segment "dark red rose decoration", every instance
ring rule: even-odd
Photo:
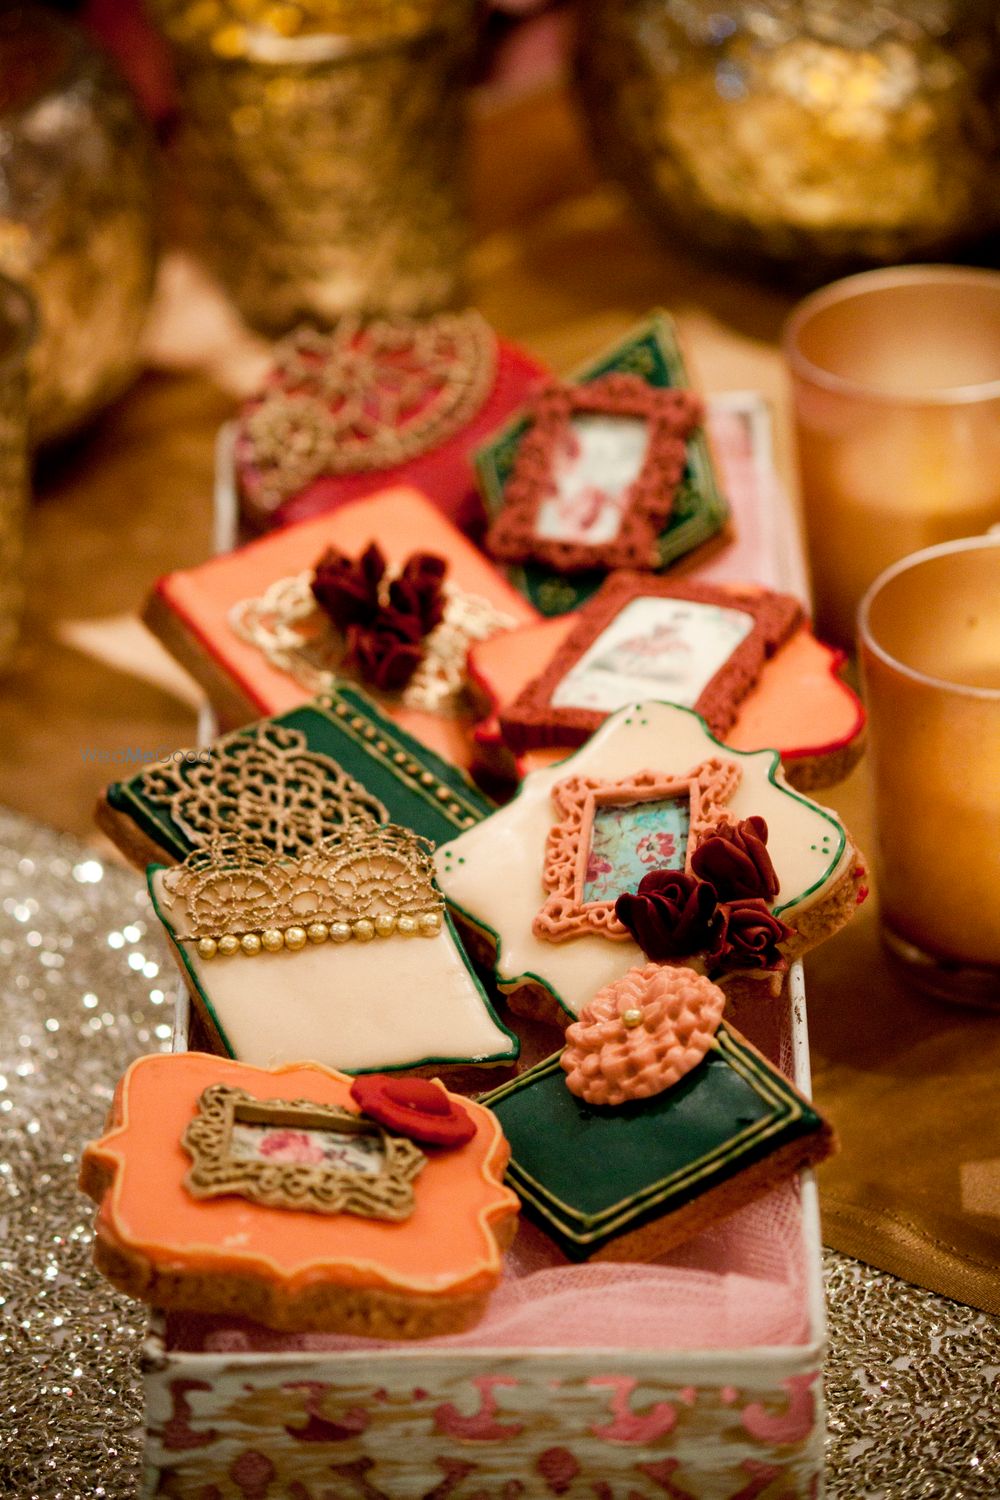
[[[448,563],[442,558],[430,553],[413,553],[397,576],[386,585],[387,562],[379,546],[373,542],[357,561],[330,547],[317,562],[311,587],[315,600],[346,638],[345,661],[354,666],[362,678],[384,692],[399,692],[407,686],[424,657],[423,639],[443,620],[446,602],[443,585]]]
[[[768,832],[765,820],[757,815],[734,824],[723,823],[693,851],[690,868],[695,875],[713,885],[720,900],[731,901],[746,898],[772,899],[778,894],[779,882],[766,847]]]
[[[452,1150],[465,1144],[475,1136],[475,1122],[458,1100],[430,1080],[415,1078],[403,1078],[385,1074],[370,1074],[357,1077],[350,1088],[351,1097],[365,1114],[387,1129],[424,1144]]]
[[[641,879],[637,894],[624,894],[618,897],[615,907],[616,916],[632,934],[646,955],[654,962],[664,962],[704,951],[715,951],[720,927],[716,894],[711,885],[683,871],[661,870],[650,872]]]
[[[718,908],[724,924],[721,938],[721,945],[713,972],[752,969],[775,971],[784,968],[785,962],[778,945],[793,935],[793,930],[770,912],[766,902],[758,897],[726,902]]]
[[[752,817],[735,824],[723,823],[691,854],[691,872],[667,870],[652,871],[641,879],[637,892],[618,896],[614,913],[652,962],[669,962],[698,955],[703,958],[708,976],[738,970],[782,971],[787,965],[779,946],[795,933],[769,910],[768,903],[778,892],[778,880],[766,848],[767,828],[764,818]]]
[[[311,589],[316,601],[343,633],[353,626],[371,626],[380,611],[380,586],[386,570],[385,558],[377,544],[372,543],[358,560],[353,560],[332,546],[325,551],[315,566]]]

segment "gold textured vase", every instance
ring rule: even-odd
[[[670,234],[758,265],[789,266],[800,281],[816,282],[849,268],[919,256],[929,258],[995,227],[1000,220],[997,174],[1000,164],[1000,42],[995,5],[964,0],[766,0],[581,0],[577,75],[591,133],[600,157],[660,227]]]
[[[429,314],[458,300],[466,227],[462,169],[466,73],[474,41],[475,0],[327,0],[265,4],[257,0],[153,0],[152,12],[172,46],[182,99],[182,134],[177,143],[178,179],[190,211],[190,226],[209,263],[253,326],[277,334],[305,319],[328,325],[347,312]]]
[[[37,328],[37,314],[34,301],[26,289],[0,274],[0,672],[8,666],[17,641],[24,594],[23,571],[23,529],[29,482],[27,423],[28,363]]]
[[[38,305],[40,329],[31,359],[30,426],[33,441],[47,440],[74,428],[124,389],[137,371],[140,339],[152,290],[155,255],[152,154],[147,132],[125,87],[106,60],[73,25],[39,6],[0,7],[0,269],[31,287]]]

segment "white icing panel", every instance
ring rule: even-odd
[[[692,601],[646,596],[631,600],[563,678],[552,695],[552,706],[610,712],[654,695],[692,708],[709,682],[753,629],[755,619],[744,611]]]
[[[201,959],[192,943],[183,943],[188,961],[239,1061],[266,1068],[307,1060],[345,1071],[394,1069],[440,1059],[480,1061],[510,1056],[514,1044],[490,1013],[448,929],[433,937],[394,937],[358,943],[310,945],[300,951]],[[162,874],[155,875],[157,900],[161,902]]]

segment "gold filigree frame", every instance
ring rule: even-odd
[[[268,1207],[327,1214],[351,1213],[361,1217],[400,1221],[410,1216],[414,1206],[413,1182],[428,1158],[413,1141],[387,1132],[371,1120],[335,1105],[321,1105],[309,1100],[262,1100],[230,1085],[216,1084],[206,1089],[199,1098],[198,1113],[185,1130],[182,1143],[193,1162],[183,1184],[199,1200],[231,1194]],[[236,1123],[271,1125],[292,1130],[333,1130],[342,1135],[363,1136],[377,1140],[385,1163],[377,1174],[367,1174],[327,1165],[299,1162],[271,1162],[237,1156],[231,1147]]]
[[[647,769],[619,779],[582,776],[571,777],[554,785],[552,796],[560,818],[547,837],[542,881],[550,895],[532,922],[534,935],[555,943],[585,935],[599,935],[617,941],[632,940],[632,935],[615,915],[615,901],[584,902],[583,893],[596,809],[600,807],[689,799],[690,819],[685,868],[690,871],[690,858],[696,846],[723,821],[725,807],[740,783],[741,773],[736,763],[713,757],[677,778]]]

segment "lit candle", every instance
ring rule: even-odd
[[[984,531],[1000,519],[1000,273],[961,268],[912,267],[868,273],[839,282],[807,299],[792,318],[786,336],[786,353],[792,374],[802,493],[817,623],[822,634],[846,646],[852,642],[855,609],[866,588],[883,569],[908,553],[947,540]]]
[[[912,964],[915,976],[948,997],[1000,1005],[1000,540],[982,537],[931,548],[894,566],[873,585],[860,611],[861,659],[869,711],[871,772],[876,826],[876,868],[884,935],[891,950]]]

